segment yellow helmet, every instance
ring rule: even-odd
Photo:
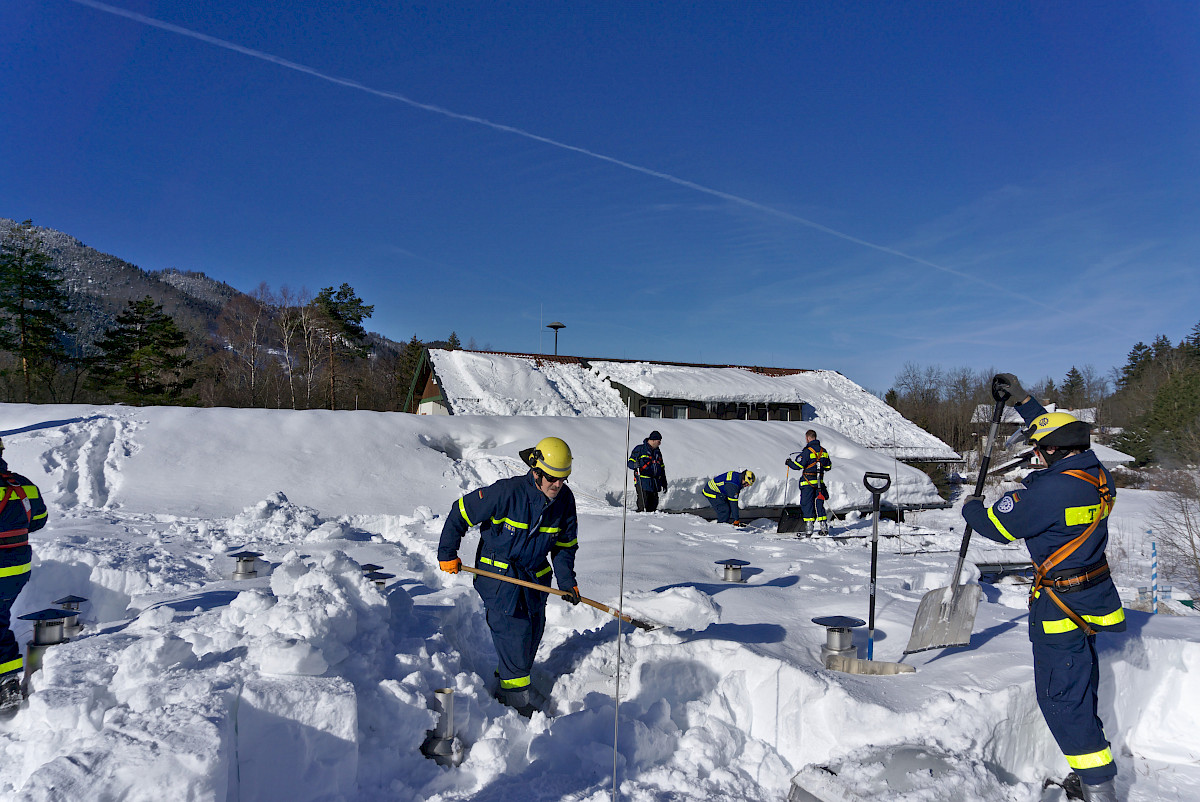
[[[539,441],[533,448],[522,450],[520,454],[523,460],[535,470],[556,478],[565,478],[570,475],[572,468],[572,454],[568,445],[558,437],[546,437]]]
[[[748,486],[755,484],[756,479],[755,475],[752,470],[748,469],[744,471],[743,478],[743,485]]]
[[[1010,440],[1023,438],[1023,442],[1039,446],[1073,449],[1085,449],[1090,447],[1090,425],[1065,412],[1049,412],[1038,416],[1026,427],[1014,435]]]

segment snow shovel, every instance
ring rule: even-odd
[[[871,564],[870,575],[870,596],[867,653],[867,661],[873,660],[873,641],[874,637],[877,575],[878,535],[880,512],[880,499],[890,486],[892,480],[888,474],[868,472],[863,477],[864,485],[872,495],[874,516],[872,534]],[[879,484],[873,484],[871,480],[875,480]]]
[[[460,570],[495,579],[546,593],[565,597],[571,595],[564,591],[540,584],[479,569],[463,564]],[[660,625],[638,620],[600,602],[581,596],[580,601],[594,608],[610,614],[641,629],[649,631],[660,628]]]
[[[959,583],[972,531],[969,523],[965,529],[950,586],[929,591],[923,598],[919,606],[905,654],[932,649],[969,645],[982,589],[977,583],[966,585]],[[1008,395],[993,382],[992,391],[995,405],[975,488],[975,495],[982,495],[994,443]]]
[[[790,467],[788,467],[785,477],[785,483],[783,489],[782,507],[776,533],[796,533],[798,537],[805,534],[805,526],[801,508],[785,506],[790,474]]]

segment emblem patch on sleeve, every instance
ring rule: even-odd
[[[1015,506],[1015,502],[1013,496],[1005,495],[996,505],[996,511],[1002,514],[1011,512]]]

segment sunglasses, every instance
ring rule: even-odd
[[[541,471],[535,471],[536,475],[542,480],[544,480],[547,484],[562,483],[567,483],[567,477],[557,477],[551,476]]]

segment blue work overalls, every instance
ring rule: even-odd
[[[801,494],[800,502],[803,519],[807,529],[811,531],[815,524],[827,521],[825,502],[829,495],[823,481],[823,473],[831,469],[831,462],[828,454],[818,440],[814,439],[806,444],[797,457],[789,458],[785,463],[789,468],[801,471],[799,482]]]
[[[730,523],[740,519],[738,499],[742,487],[744,472],[730,471],[711,478],[702,494],[707,497],[716,515],[717,523]]]
[[[1107,474],[1093,451],[1089,449],[1027,476],[1023,488],[1005,494],[989,508],[976,500],[963,505],[963,518],[979,533],[1000,543],[1024,540],[1035,566],[1041,566],[1091,528],[1087,538],[1052,568],[1030,598],[1029,635],[1032,644],[1036,694],[1043,716],[1071,768],[1086,784],[1098,785],[1116,776],[1117,770],[1098,712],[1099,666],[1095,646],[1095,631],[1122,631],[1127,627],[1119,595],[1108,571],[1105,551],[1108,536],[1107,519],[1115,493],[1107,483]],[[1033,400],[1016,408],[1028,424],[1046,411]]]
[[[28,538],[28,533],[41,529],[47,521],[47,509],[37,487],[24,476],[9,472],[5,461],[0,458],[0,676],[22,670],[23,661],[19,645],[10,628],[10,614],[12,605],[30,577],[32,553]]]
[[[578,545],[576,505],[570,489],[565,484],[552,502],[537,487],[533,473],[502,480],[461,497],[451,509],[442,531],[438,549],[438,561],[455,559],[462,537],[472,526],[480,526],[480,539],[476,555],[476,568],[549,586],[552,571],[561,590],[572,590],[578,583],[573,569]],[[506,690],[528,687],[534,658],[544,630],[547,594],[477,574],[473,582],[485,605],[487,621],[499,659],[500,688]]]

